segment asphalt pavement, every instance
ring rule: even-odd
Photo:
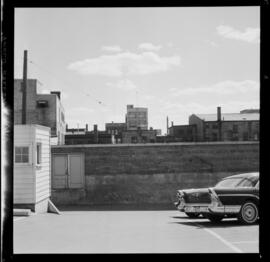
[[[113,253],[224,253],[259,253],[259,224],[248,226],[239,224],[236,219],[225,219],[220,223],[213,223],[204,218],[190,219],[183,214],[176,210],[148,210],[117,211],[113,210],[109,211],[91,211],[87,210],[81,211],[64,211],[59,215],[50,213],[33,215],[28,217],[14,217],[14,254],[33,253]]]

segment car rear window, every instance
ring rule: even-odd
[[[258,181],[258,179],[257,177],[246,179],[248,178],[239,177],[237,178],[229,178],[221,180],[215,187],[227,187],[231,188],[242,187],[254,187]]]
[[[227,178],[229,179],[224,179],[217,183],[215,187],[237,187],[237,185],[244,179],[242,178]]]

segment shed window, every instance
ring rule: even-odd
[[[41,143],[37,143],[36,152],[36,161],[37,165],[40,165],[41,163]]]
[[[29,161],[29,148],[27,147],[17,147],[16,145],[15,150],[15,163],[28,163]]]

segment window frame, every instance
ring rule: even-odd
[[[31,158],[30,145],[24,144],[17,144],[19,145],[14,145],[14,165],[19,166],[21,165],[22,166],[30,165],[32,163],[30,162]],[[16,162],[16,148],[27,148],[28,150],[28,161],[26,162]],[[21,156],[24,155],[26,154],[21,154]]]
[[[41,167],[42,163],[42,143],[38,141],[37,143],[36,141],[36,147],[35,156],[36,166]],[[40,148],[38,151],[38,147]]]

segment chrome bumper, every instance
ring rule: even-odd
[[[239,205],[236,205],[232,206],[217,206],[213,207],[209,206],[209,209],[208,207],[210,213],[217,214],[236,214],[240,212],[241,206]]]

